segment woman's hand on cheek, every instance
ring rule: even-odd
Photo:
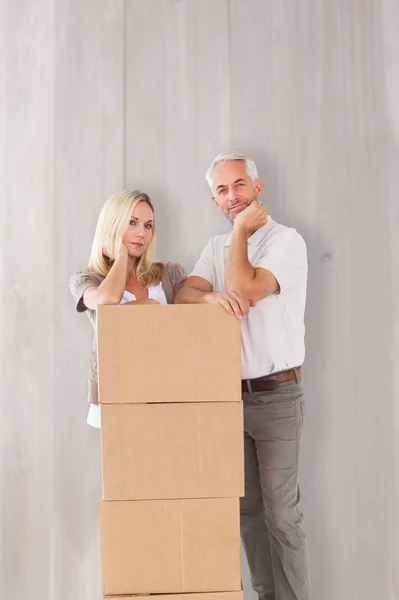
[[[115,256],[110,252],[108,250],[105,246],[102,251],[104,257],[105,257],[112,261],[115,261],[118,256],[119,256],[123,257],[127,259],[128,257],[128,249],[126,245],[122,242],[119,248],[116,252]]]
[[[128,256],[128,249],[126,245],[122,242],[120,247],[118,251],[118,254],[122,255],[127,258]]]

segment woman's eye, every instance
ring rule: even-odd
[[[132,225],[134,225],[136,223],[132,220],[130,220],[129,224]]]
[[[148,224],[146,225],[147,229],[152,229],[152,224]]]

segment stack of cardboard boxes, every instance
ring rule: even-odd
[[[242,600],[240,569],[239,498],[244,492],[243,437],[242,406],[240,388],[240,324],[219,306],[199,305],[172,306],[103,306],[98,309],[99,391],[102,427],[103,498],[100,508],[103,590],[104,597],[127,600],[130,596],[158,594],[161,600]]]

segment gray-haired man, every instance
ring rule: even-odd
[[[260,600],[308,600],[308,581],[306,539],[302,526],[303,519],[299,505],[298,467],[303,418],[302,364],[304,359],[304,318],[307,276],[307,257],[305,241],[296,230],[276,223],[267,213],[261,201],[262,187],[254,161],[243,154],[227,153],[216,157],[206,175],[216,205],[233,223],[232,233],[211,238],[189,278],[176,296],[176,303],[220,303],[231,314],[242,320],[242,387],[244,407],[245,467],[245,496],[241,501],[241,533],[251,573],[252,584]]]

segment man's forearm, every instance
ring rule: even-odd
[[[176,304],[187,304],[208,303],[209,295],[213,292],[206,292],[190,286],[183,286],[177,293],[174,302]]]
[[[256,275],[255,269],[250,263],[248,259],[248,248],[247,244],[248,237],[245,229],[233,229],[232,235],[228,252],[225,276],[225,285],[227,291],[234,290],[245,294],[249,285]]]
[[[180,304],[220,304],[230,315],[235,316],[240,319],[245,317],[248,313],[250,304],[246,299],[242,297],[234,291],[228,292],[216,292],[202,289],[185,284],[177,293],[175,299],[175,303]]]

